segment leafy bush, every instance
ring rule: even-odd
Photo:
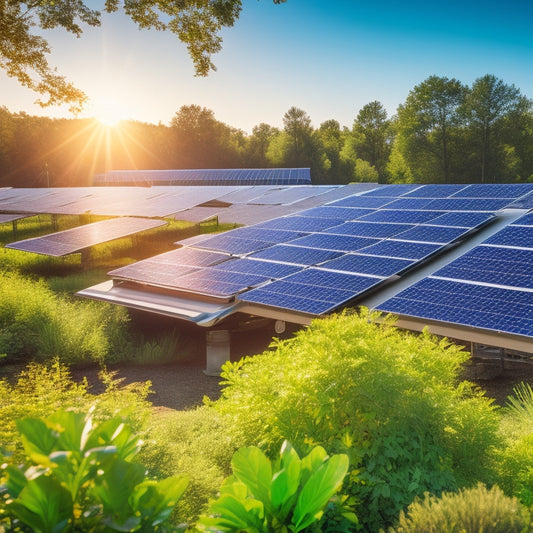
[[[506,441],[506,446],[501,447],[498,451],[497,461],[495,462],[498,475],[498,483],[506,493],[518,497],[522,503],[529,507],[533,506],[533,391],[530,385],[522,383],[514,388],[514,394],[508,398],[507,406],[504,410],[504,417],[502,423],[502,432]]]
[[[286,440],[282,445],[278,460],[271,462],[258,447],[240,448],[232,458],[233,475],[226,480],[221,489],[219,497],[210,504],[208,515],[202,516],[198,524],[202,530],[219,532],[253,531],[259,533],[291,532],[295,533],[304,530],[319,521],[331,497],[338,491],[347,472],[349,463],[347,456],[341,454],[328,457],[324,449],[318,446],[313,448],[307,456],[301,459],[291,445]]]
[[[382,325],[373,324],[376,315],[348,314],[315,321],[291,340],[274,342],[274,351],[226,365],[223,370],[224,386],[221,399],[213,403],[213,407],[225,417],[228,430],[237,446],[254,445],[264,446],[272,452],[286,438],[302,451],[319,444],[329,453],[347,453],[352,464],[348,490],[361,502],[356,513],[367,530],[376,531],[395,520],[400,510],[426,491],[437,493],[471,482],[488,479],[491,453],[498,441],[497,434],[498,417],[490,400],[467,383],[459,383],[458,374],[469,355],[445,340],[438,340],[426,333],[417,336],[396,330],[389,321]]]
[[[23,457],[22,445],[16,429],[16,420],[26,417],[44,417],[61,408],[69,408],[76,412],[87,411],[90,405],[95,405],[94,418],[99,421],[103,421],[115,415],[118,410],[131,427],[137,432],[143,431],[150,415],[149,404],[146,400],[150,384],[133,384],[123,388],[110,374],[101,374],[106,388],[105,392],[97,397],[88,392],[88,386],[85,381],[79,384],[74,382],[67,367],[56,359],[47,365],[32,363],[20,374],[15,384],[11,385],[6,380],[0,380],[0,450],[11,456],[10,462],[20,462]]]
[[[27,418],[17,421],[17,427],[22,436],[26,453],[33,465],[21,468],[11,465],[4,467],[4,485],[0,487],[0,492],[6,492],[6,510],[12,526],[17,526],[19,521],[36,532],[57,533],[74,530],[91,531],[97,530],[130,531],[161,531],[175,504],[185,490],[187,483],[182,476],[155,481],[145,479],[144,467],[134,460],[140,446],[139,439],[118,415],[101,423],[94,423],[91,414],[60,410],[46,418]]]
[[[44,283],[30,280],[13,273],[0,274],[0,332],[0,352],[10,356],[23,354],[44,359],[59,356],[65,362],[97,361],[101,362],[117,360],[127,345],[127,312],[122,308],[97,302],[81,301],[72,301],[68,298],[54,294]]]
[[[151,420],[150,430],[146,438],[148,444],[141,449],[141,459],[152,476],[160,478],[181,473],[186,474],[190,481],[186,493],[179,503],[174,518],[176,522],[193,523],[205,509],[209,499],[215,496],[225,478],[230,475],[230,463],[232,455],[236,450],[227,435],[227,428],[222,424],[221,417],[212,409],[201,407],[190,411],[162,412]]]
[[[530,514],[527,509],[514,498],[508,498],[496,485],[490,490],[480,483],[477,487],[460,490],[457,494],[451,493],[445,493],[439,498],[426,494],[423,500],[419,499],[408,507],[407,513],[401,512],[398,527],[388,530],[392,533],[524,533],[532,531]]]

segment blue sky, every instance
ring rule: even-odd
[[[185,48],[171,33],[140,30],[122,14],[104,16],[102,28],[88,29],[80,39],[59,31],[44,32],[54,51],[49,61],[92,98],[85,116],[109,113],[146,122],[167,124],[182,105],[198,104],[213,110],[217,119],[248,132],[261,121],[280,128],[283,115],[292,105],[302,108],[309,114],[315,127],[325,120],[336,119],[344,126],[351,126],[360,108],[372,100],[380,100],[392,116],[414,86],[431,75],[454,77],[467,84],[486,74],[492,74],[517,87],[528,97],[533,98],[533,5],[523,0],[474,2],[451,0],[447,2],[397,1],[288,0],[286,4],[275,5],[269,0],[244,0],[241,16],[234,27],[224,30],[223,50],[213,58],[218,70],[207,78],[196,78]],[[64,108],[42,109],[34,105],[35,95],[0,73],[0,104],[11,110],[53,116],[70,116]],[[88,2],[95,6],[102,2]]]

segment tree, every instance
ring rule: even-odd
[[[366,161],[377,170],[381,182],[383,182],[385,177],[386,165],[390,152],[390,122],[387,117],[387,113],[382,104],[377,101],[373,101],[363,107],[359,112],[353,126],[354,132],[358,140],[357,153],[360,158]]]
[[[100,26],[102,12],[112,13],[118,11],[121,6],[126,14],[141,28],[172,31],[186,45],[198,76],[204,76],[216,69],[210,57],[221,50],[222,39],[219,34],[222,28],[232,26],[239,17],[243,0],[147,0],[140,2],[113,0],[106,0],[102,11],[89,8],[90,2],[82,0],[25,1],[1,0],[0,5],[0,66],[8,75],[17,79],[20,84],[43,96],[44,100],[37,101],[42,107],[65,103],[70,105],[72,111],[79,111],[88,97],[70,83],[49,64],[47,56],[50,52],[48,42],[41,36],[35,34],[34,28],[48,29],[61,28],[79,37],[83,32],[82,25]],[[272,0],[277,5],[287,0]]]
[[[505,158],[505,141],[510,137],[510,133],[515,127],[531,109],[532,102],[522,95],[519,89],[512,85],[508,85],[493,75],[488,74],[480,78],[476,79],[468,93],[461,110],[467,122],[469,131],[476,151],[476,157],[479,166],[481,182],[485,182],[488,174],[496,177],[501,167],[501,163]]]
[[[343,172],[343,166],[340,159],[340,152],[342,148],[344,140],[344,134],[338,121],[331,119],[320,124],[319,129],[314,132],[315,140],[317,145],[321,146],[325,159],[325,167],[322,173],[320,181],[326,183],[339,184],[346,181]]]
[[[254,126],[252,130],[252,135],[247,139],[246,156],[246,165],[251,167],[260,168],[268,167],[270,163],[268,159],[267,154],[270,142],[274,136],[278,134],[279,130],[265,123],[261,123],[257,126]]]
[[[459,107],[463,102],[466,89],[460,81],[443,77],[431,76],[411,90],[404,105],[400,105],[398,111],[398,128],[401,139],[402,154],[413,171],[416,180],[450,182],[454,176],[454,170],[452,166],[453,143],[455,129],[460,123]]]

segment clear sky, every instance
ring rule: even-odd
[[[314,128],[327,119],[337,119],[342,126],[350,126],[362,106],[374,100],[380,101],[392,116],[413,87],[431,75],[454,77],[467,84],[486,74],[492,74],[517,87],[529,98],[533,98],[533,3],[529,0],[486,1],[450,0],[445,2],[381,0],[291,0],[277,6],[270,0],[244,0],[241,16],[233,28],[223,30],[223,51],[212,57],[218,69],[206,78],[197,78],[185,48],[172,33],[141,30],[123,14],[105,15],[101,29],[87,29],[81,39],[57,30],[44,32],[54,50],[49,61],[92,99],[82,116],[103,115],[107,112],[118,117],[167,124],[182,105],[195,104],[212,109],[217,120],[250,133],[253,126],[262,122],[281,127],[283,115],[292,105],[303,109],[310,115]],[[65,108],[41,108],[33,104],[36,96],[0,73],[0,103],[11,111],[59,117],[71,117]],[[100,0],[87,3],[94,7],[101,5]]]

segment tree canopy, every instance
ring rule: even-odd
[[[8,75],[17,79],[20,84],[42,96],[37,101],[42,107],[60,104],[69,104],[72,111],[79,111],[88,97],[57,72],[47,59],[51,51],[46,39],[37,34],[35,30],[61,28],[80,38],[84,26],[100,26],[102,12],[112,13],[122,9],[127,16],[141,28],[168,31],[173,33],[186,45],[197,75],[204,76],[216,68],[211,59],[212,55],[221,50],[222,41],[220,30],[224,27],[231,27],[239,17],[242,7],[242,0],[144,0],[140,2],[129,0],[106,0],[102,10],[89,8],[91,2],[80,0],[29,0],[25,1],[11,0],[0,0],[0,66]],[[272,0],[277,4],[283,3],[287,0]]]

